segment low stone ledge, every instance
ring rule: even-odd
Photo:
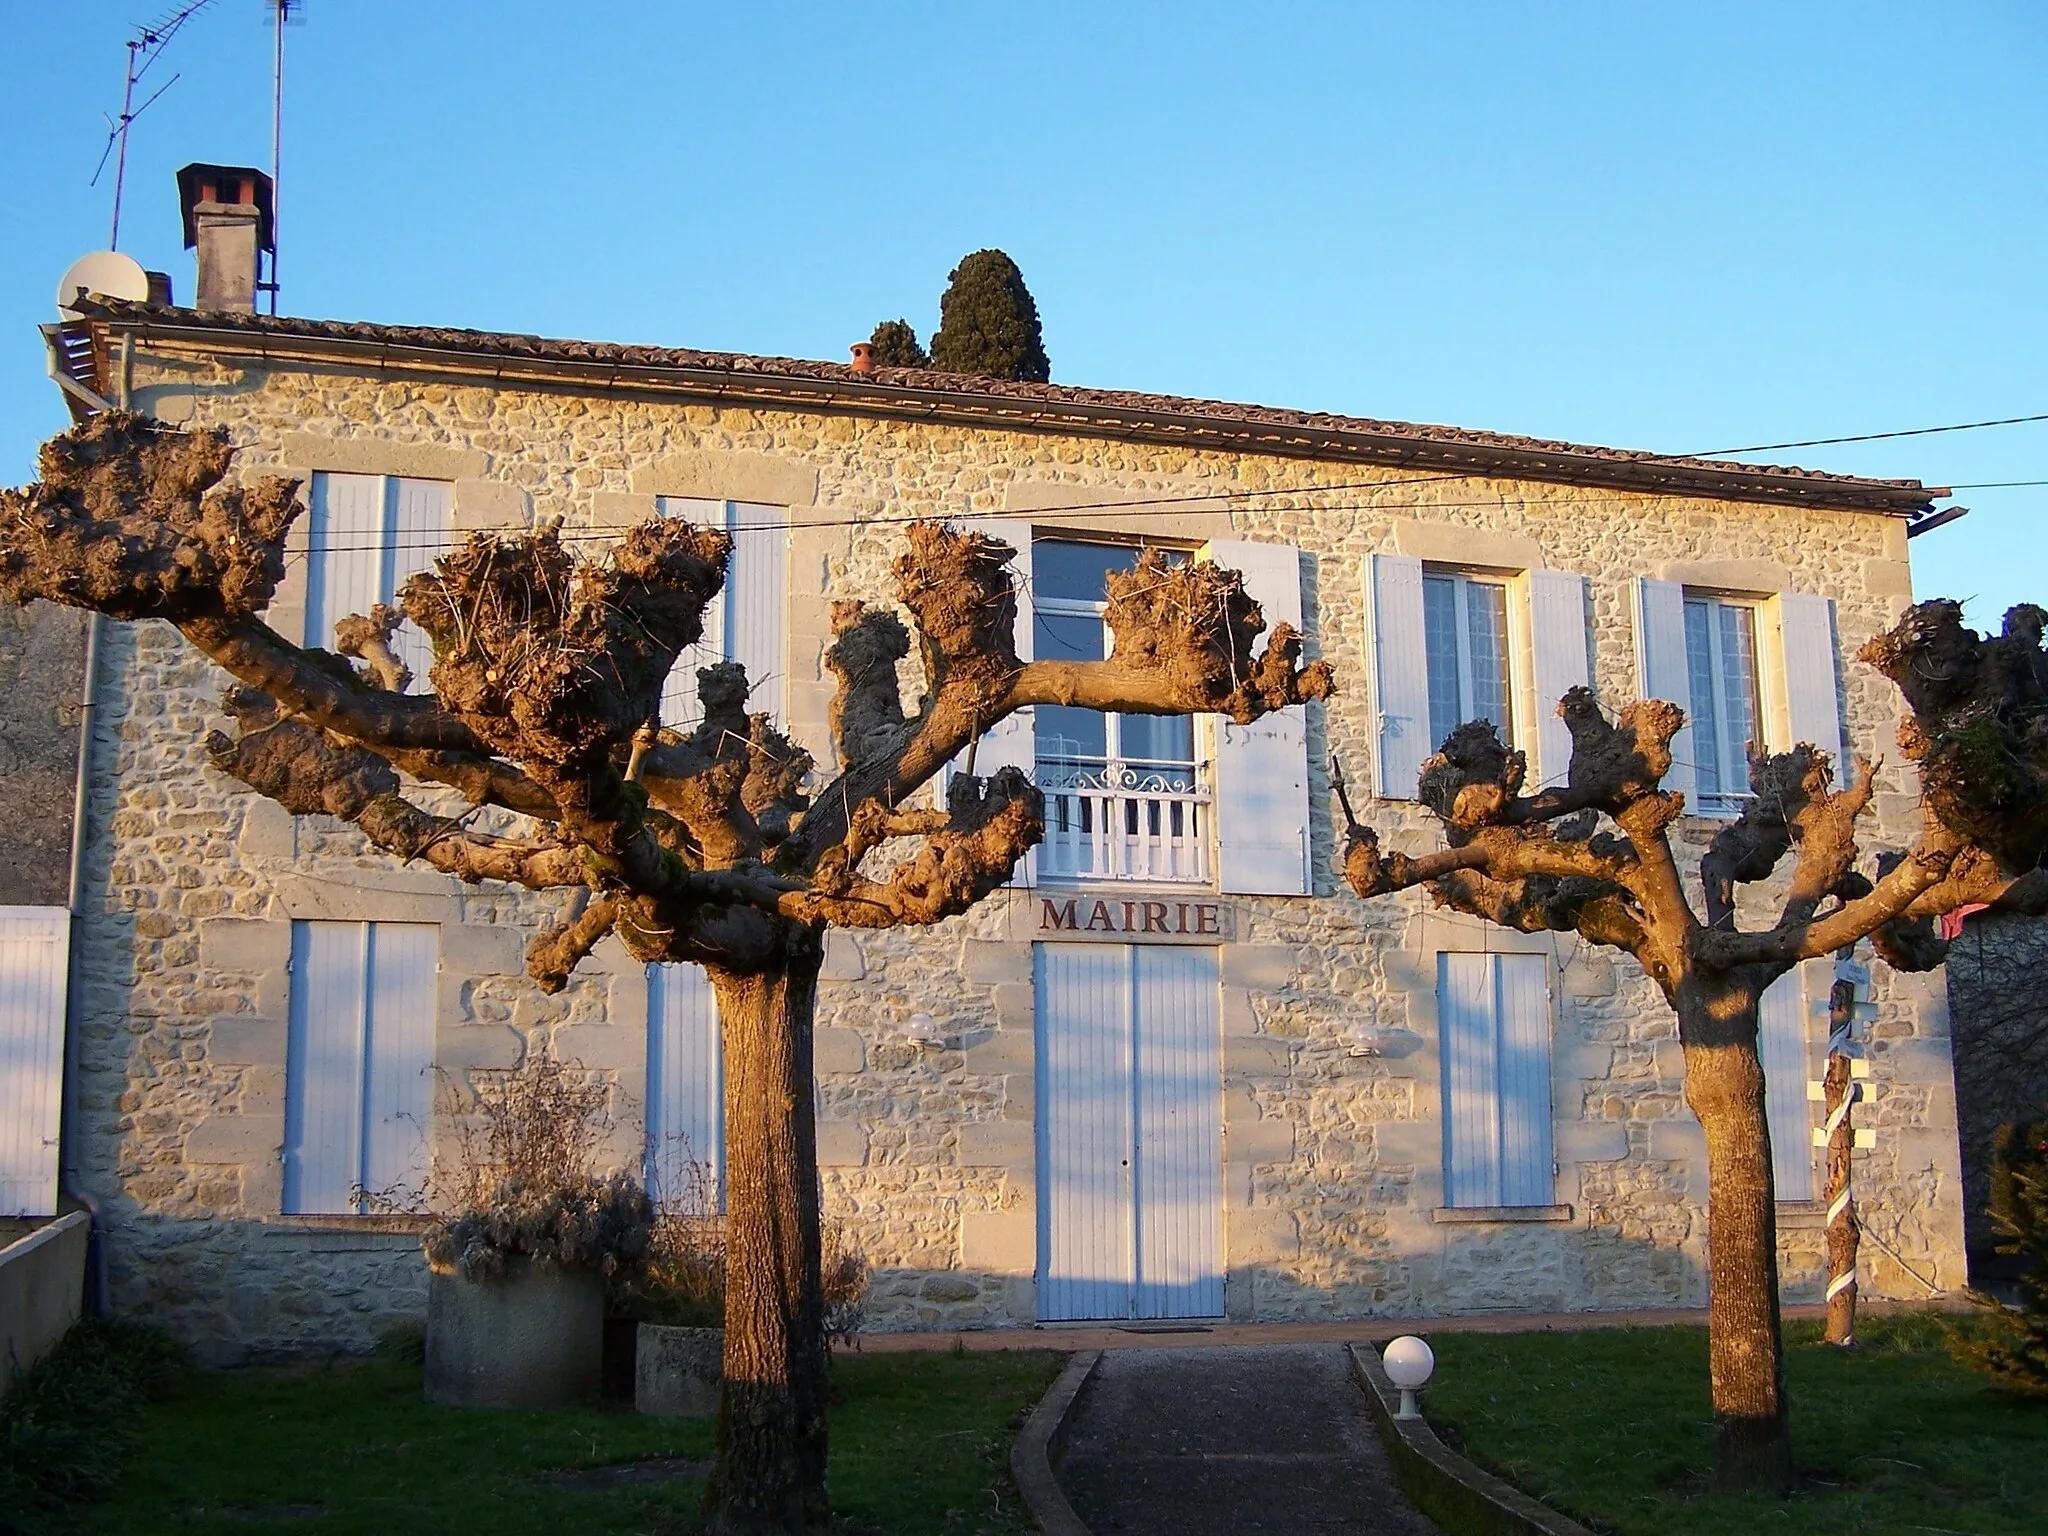
[[[1571,1204],[1536,1206],[1438,1207],[1432,1210],[1432,1220],[1439,1224],[1490,1223],[1568,1223],[1574,1219],[1575,1209]]]
[[[1348,1347],[1354,1373],[1363,1388],[1398,1484],[1416,1506],[1453,1536],[1592,1536],[1590,1530],[1449,1450],[1422,1419],[1398,1420],[1399,1394],[1385,1374],[1377,1351],[1371,1345],[1353,1344]]]
[[[1012,1450],[1011,1469],[1020,1493],[1040,1531],[1047,1536],[1090,1536],[1089,1529],[1075,1512],[1053,1474],[1053,1465],[1063,1452],[1070,1412],[1082,1389],[1102,1357],[1099,1349],[1076,1353],[1026,1421]]]

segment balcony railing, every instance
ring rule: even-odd
[[[1037,853],[1037,878],[1050,882],[1088,880],[1204,884],[1212,880],[1210,854],[1212,794],[1191,768],[1039,762],[1033,775],[1045,799],[1046,836]]]

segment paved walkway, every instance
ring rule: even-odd
[[[1395,1485],[1364,1399],[1340,1344],[1119,1348],[1106,1352],[1070,1417],[1065,1454],[1056,1475],[1078,1514],[1096,1536],[1126,1533],[1222,1536],[1226,1533],[1301,1533],[1305,1536],[1431,1536],[1439,1530],[1411,1507]]]

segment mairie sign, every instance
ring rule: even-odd
[[[1234,939],[1234,913],[1230,904],[1209,898],[1139,893],[1088,891],[1040,891],[1016,892],[1011,915],[1011,938],[1045,942],[1099,941],[1147,943],[1220,944]]]

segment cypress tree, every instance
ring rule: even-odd
[[[950,275],[948,288],[941,301],[941,324],[933,339],[931,354],[935,368],[996,379],[1047,382],[1050,376],[1038,309],[1017,266],[1003,251],[988,249],[965,256]]]
[[[914,329],[902,318],[880,322],[870,338],[876,366],[923,368],[931,366],[930,357],[919,343]]]

